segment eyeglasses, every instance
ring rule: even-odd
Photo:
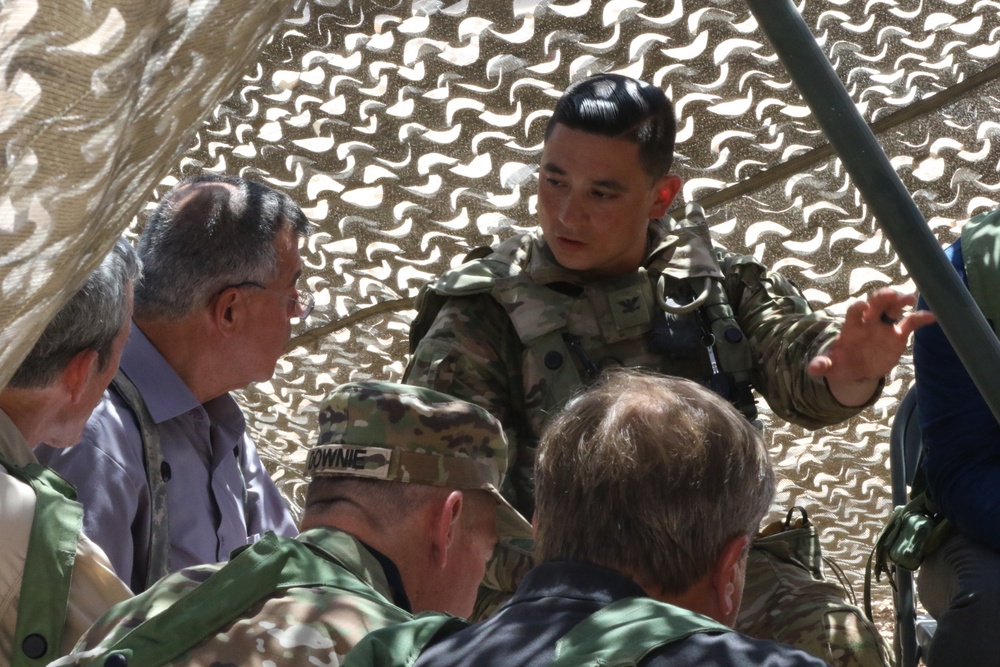
[[[284,292],[268,288],[258,283],[251,281],[246,281],[241,283],[229,286],[223,289],[233,288],[254,287],[267,292],[271,292],[291,301],[295,304],[295,307],[293,319],[304,320],[310,315],[315,306],[314,296],[311,292],[296,289],[297,296],[293,297]]]

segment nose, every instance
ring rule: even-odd
[[[560,204],[559,211],[559,221],[564,227],[571,228],[577,227],[585,221],[586,217],[582,197],[570,191],[563,199]]]

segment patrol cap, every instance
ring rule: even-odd
[[[306,463],[306,477],[345,476],[464,489],[485,490],[492,494],[498,503],[497,520],[498,535],[502,538],[532,538],[531,526],[503,497],[499,491],[507,463],[507,443],[500,422],[481,407],[429,389],[393,383],[369,381],[341,384],[327,396],[320,411],[318,444],[310,450]]]

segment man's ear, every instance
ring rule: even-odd
[[[741,535],[730,540],[722,550],[711,575],[716,605],[724,623],[731,626],[735,621],[741,602],[745,576],[745,562],[750,540],[749,536]]]
[[[651,219],[657,219],[663,217],[666,213],[669,207],[681,189],[682,182],[680,178],[673,174],[669,174],[658,179],[654,187],[657,194],[647,217]]]
[[[228,335],[237,327],[243,314],[242,310],[245,305],[244,291],[236,288],[226,288],[218,296],[209,306],[213,325],[220,331]]]
[[[69,397],[72,403],[78,402],[87,387],[88,382],[99,372],[99,353],[95,350],[89,349],[76,353],[60,374],[59,381]]]
[[[452,491],[440,502],[435,504],[432,532],[432,552],[434,565],[442,570],[447,564],[449,552],[457,537],[460,526],[461,515],[464,505],[464,499],[461,491]]]

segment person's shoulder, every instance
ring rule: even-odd
[[[675,667],[686,665],[705,667],[723,666],[740,667],[825,667],[827,663],[795,647],[770,641],[752,638],[736,632],[719,633],[697,633],[659,649],[640,663],[641,667]]]
[[[444,296],[463,296],[490,291],[498,281],[520,273],[522,266],[529,255],[534,236],[530,234],[521,234],[510,238],[493,247],[476,248],[468,254],[462,263],[444,272],[428,285],[428,289]]]
[[[0,497],[4,498],[0,506],[0,525],[4,526],[5,536],[8,553],[12,553],[17,547],[12,546],[15,534],[23,538],[23,547],[26,551],[29,532],[33,522],[37,498],[31,486],[9,475],[0,466]]]
[[[284,591],[280,596],[281,606],[287,607],[289,613],[283,615],[290,623],[317,623],[335,630],[341,635],[361,636],[370,631],[412,620],[412,615],[384,598],[372,587],[370,596],[331,584],[321,586],[293,588]],[[360,634],[355,635],[354,630],[363,630]],[[270,607],[278,608],[273,602]]]
[[[34,452],[39,461],[66,476],[75,477],[71,480],[79,486],[80,480],[71,472],[76,468],[81,468],[81,478],[84,472],[96,466],[106,473],[145,479],[144,465],[142,455],[142,441],[137,422],[131,411],[116,393],[108,389],[90,416],[82,432],[80,442],[72,447],[58,448],[42,445],[35,447]]]
[[[135,417],[126,402],[119,394],[109,387],[89,417],[81,437],[81,444],[103,451],[110,454],[130,447],[130,443],[137,444],[141,442],[138,424]]]

